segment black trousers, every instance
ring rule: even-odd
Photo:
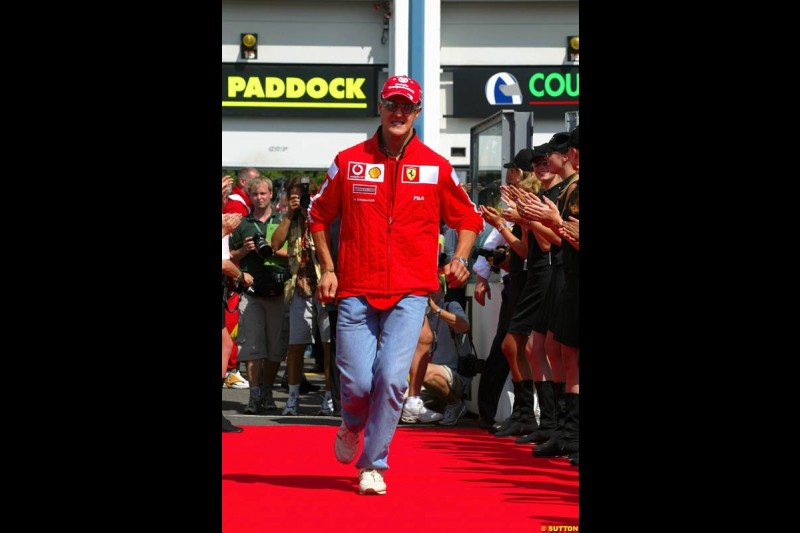
[[[502,343],[507,332],[507,329],[526,279],[526,272],[510,274],[504,278],[504,287],[496,332],[483,371],[480,376],[478,391],[478,405],[479,415],[483,423],[491,425],[496,415],[499,399],[510,370],[509,364],[502,351]]]

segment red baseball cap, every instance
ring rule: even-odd
[[[406,98],[412,103],[416,104],[421,101],[422,91],[418,83],[413,79],[405,75],[391,76],[384,85],[380,95],[382,99],[387,99],[392,96],[402,96]]]

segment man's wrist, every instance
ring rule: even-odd
[[[459,256],[452,256],[454,257],[451,259],[451,263],[454,260],[461,262],[467,269],[469,268],[469,264],[467,259]]]

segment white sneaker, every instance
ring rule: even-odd
[[[230,370],[226,374],[225,382],[223,386],[227,388],[240,389],[248,389],[250,386],[248,381],[243,377],[238,369]]]
[[[360,433],[353,432],[348,429],[343,420],[336,436],[334,447],[335,456],[339,462],[347,464],[352,462],[355,458],[359,448],[360,442]]]
[[[446,406],[443,419],[438,423],[441,425],[452,426],[456,424],[459,419],[467,412],[467,406],[463,400],[458,400],[460,401],[456,404]]]
[[[298,402],[299,394],[296,392],[290,392],[285,406],[282,411],[282,416],[291,415],[298,416]]]
[[[382,474],[382,470],[374,469],[359,469],[359,494],[377,494],[381,495],[386,494],[386,486]]]
[[[331,395],[331,391],[326,391],[324,396],[322,402],[318,415],[329,416],[333,415],[333,404]]]
[[[430,423],[444,419],[443,418],[443,414],[427,409],[424,405],[422,399],[417,396],[406,398],[401,415],[401,421],[408,423]]]

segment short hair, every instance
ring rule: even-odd
[[[261,184],[266,183],[270,192],[273,193],[273,188],[272,181],[268,178],[260,175],[248,180],[247,187],[247,192],[250,196]]]
[[[237,173],[237,180],[240,181],[244,180],[247,181],[256,177],[260,176],[260,172],[256,168],[252,167],[245,167],[240,169]]]

